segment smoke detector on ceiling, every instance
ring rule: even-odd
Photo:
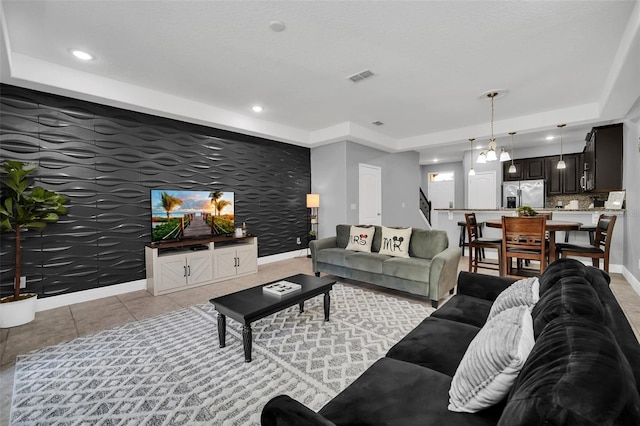
[[[371,77],[375,74],[372,71],[368,69],[352,75],[348,77],[347,78],[353,82],[356,83]]]

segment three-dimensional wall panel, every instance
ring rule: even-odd
[[[305,198],[311,185],[309,149],[264,139],[6,85],[0,85],[0,159],[38,163],[36,183],[67,196],[68,214],[55,224],[48,225],[43,232],[27,231],[23,241],[23,273],[28,279],[28,290],[44,297],[111,285],[145,278],[144,245],[151,240],[150,190],[158,188],[235,191],[235,213],[237,226],[246,221],[249,231],[259,237],[259,257],[303,249],[295,241],[307,233]],[[4,231],[0,237],[0,280],[3,295],[10,292],[14,272],[13,235]]]

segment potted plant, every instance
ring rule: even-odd
[[[316,239],[317,237],[317,231],[313,230],[308,232],[308,241],[312,241]]]
[[[520,216],[536,216],[537,212],[531,207],[526,205],[520,207],[519,208],[518,206],[517,211]]]
[[[20,325],[32,321],[35,317],[37,294],[20,294],[21,264],[21,232],[31,229],[43,229],[46,224],[58,221],[60,215],[66,213],[65,197],[38,186],[33,186],[29,176],[38,167],[34,164],[27,164],[17,161],[6,161],[1,168],[4,172],[1,180],[2,184],[0,202],[0,228],[1,232],[10,231],[15,233],[15,274],[13,295],[5,297],[0,299],[0,327],[4,328]]]

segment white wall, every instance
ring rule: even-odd
[[[624,266],[634,278],[636,291],[640,292],[640,269],[639,265],[640,259],[640,239],[636,236],[640,235],[640,111],[640,97],[623,121],[623,136],[624,140],[623,157],[623,184],[626,191],[626,219],[624,225],[625,242],[624,247]],[[627,275],[627,279],[631,282],[632,278]]]

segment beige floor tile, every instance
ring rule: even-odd
[[[83,315],[77,318],[74,312],[74,318],[77,330],[79,336],[84,336],[96,333],[100,331],[123,325],[137,320],[123,304],[111,304],[104,307],[94,307],[94,316],[88,315],[82,310]]]
[[[147,291],[145,290],[139,290],[137,291],[131,292],[118,295],[117,298],[122,302],[128,301],[139,298],[152,297],[154,296]]]
[[[166,295],[148,298],[137,298],[123,303],[129,313],[137,320],[141,320],[157,316],[166,313],[181,309],[183,306],[173,300]]]

